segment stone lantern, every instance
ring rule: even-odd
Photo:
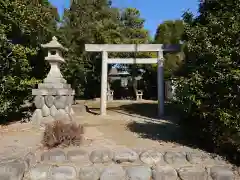
[[[48,54],[45,60],[49,62],[50,66],[50,70],[47,76],[43,81],[43,83],[38,84],[38,89],[33,89],[31,94],[35,96],[34,101],[36,108],[32,117],[32,123],[39,125],[43,123],[50,122],[54,120],[71,120],[73,113],[72,106],[74,98],[75,91],[71,89],[70,85],[66,83],[66,81],[63,77],[60,70],[60,65],[66,61],[63,58],[62,51],[67,51],[67,49],[65,48],[58,42],[56,37],[53,37],[49,43],[41,45],[43,48],[48,49]]]

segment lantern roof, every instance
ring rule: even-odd
[[[55,36],[53,36],[51,41],[48,43],[40,45],[44,48],[51,49],[59,49],[65,51],[66,51],[68,50],[61,45],[63,44],[60,44]]]

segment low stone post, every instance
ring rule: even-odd
[[[137,90],[136,99],[138,101],[142,100],[143,92],[142,90]]]
[[[58,42],[56,37],[53,37],[49,43],[42,45],[42,47],[48,49],[48,56],[44,60],[48,61],[51,67],[49,72],[47,76],[43,81],[43,83],[38,84],[38,89],[33,89],[31,94],[35,96],[34,102],[36,109],[32,117],[32,123],[39,125],[46,122],[50,122],[56,120],[71,120],[73,113],[72,106],[74,98],[75,92],[62,76],[60,69],[60,64],[64,63],[65,61],[62,56],[62,51],[68,51]]]
[[[108,90],[107,95],[107,100],[109,101],[113,101],[114,91],[112,90]]]
[[[176,88],[174,84],[174,80],[169,80],[165,82],[165,96],[167,100],[176,100],[176,98],[175,94]]]

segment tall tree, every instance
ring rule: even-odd
[[[155,37],[154,43],[165,44],[167,45],[172,44],[181,44],[182,42],[182,36],[184,32],[184,24],[182,20],[175,20],[173,21],[166,21],[159,25],[156,32]],[[169,53],[166,53],[164,57],[164,72],[165,78],[171,78],[174,76],[174,72],[178,69],[184,57],[184,53],[182,52],[173,52]]]
[[[182,39],[182,37],[184,30],[184,26],[183,21],[179,20],[173,20],[171,21],[166,21],[159,25],[156,31],[156,32],[153,43],[158,44],[163,44],[167,45],[174,44],[180,44]],[[179,51],[181,52],[173,52],[169,53],[169,52],[164,54],[164,76],[165,80],[173,78],[175,75],[175,73],[179,68],[184,57],[184,55],[183,51]],[[157,65],[155,64],[153,65],[149,65],[145,66],[144,80],[145,82],[145,98],[157,98]],[[151,58],[152,57],[156,58],[156,53],[151,53],[153,54],[149,54]],[[184,47],[183,45],[182,48]]]
[[[127,44],[141,44],[148,43],[150,39],[149,34],[149,32],[144,28],[144,24],[145,20],[142,18],[141,17],[140,11],[135,8],[125,8],[121,13],[121,21],[123,25],[122,33],[123,33],[125,38],[124,41]]]
[[[141,17],[140,11],[135,8],[125,8],[121,13],[122,31],[123,36],[124,34],[124,43],[129,44],[144,44],[149,42],[150,40],[149,32],[144,28],[144,24],[145,20]],[[133,89],[136,95],[137,87],[137,81],[134,79],[137,75],[138,70],[144,66],[140,65],[125,65],[124,68],[125,68],[129,71],[132,76],[132,83]],[[128,53],[123,56],[124,57],[142,57],[147,56],[148,53],[138,53],[134,52],[132,53]]]
[[[122,41],[122,38],[120,26],[120,18],[118,9],[112,8],[110,1],[106,0],[101,0],[97,1],[93,0],[83,0],[79,1],[73,1],[69,10],[66,10],[64,15],[63,22],[60,29],[60,34],[62,41],[69,49],[67,57],[67,62],[65,70],[65,74],[68,80],[73,86],[76,90],[78,96],[84,96],[90,98],[92,98],[100,95],[100,84],[101,62],[101,58],[100,54],[96,53],[92,53],[90,54],[85,52],[85,44],[90,43],[102,44],[107,43],[118,43]]]
[[[0,56],[0,65],[1,69],[0,80],[0,113],[2,118],[6,119],[17,112],[19,112],[21,104],[26,100],[31,99],[31,88],[36,84],[36,80],[44,76],[44,62],[43,55],[39,49],[39,45],[49,38],[56,27],[56,19],[57,21],[56,12],[47,1],[17,0],[0,0],[0,44],[1,49]],[[37,71],[36,64],[43,64],[42,68],[38,67],[41,71]]]
[[[240,102],[239,93],[240,73],[239,69],[240,65],[240,45],[239,41],[240,37],[239,31],[240,27],[240,1],[230,0],[219,0],[217,1],[205,1],[200,4],[200,15],[195,18],[190,13],[186,13],[184,17],[186,24],[184,39],[187,45],[186,52],[186,60],[182,70],[182,76],[179,82],[179,101],[183,104],[187,119],[189,119],[192,125],[197,125],[200,137],[206,140],[211,147],[218,147],[223,148],[223,145],[230,144],[236,146],[238,150],[240,146],[240,138],[239,134],[240,128],[240,114],[239,109]],[[229,146],[225,150],[231,151],[231,154],[235,154]]]

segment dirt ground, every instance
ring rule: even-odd
[[[157,101],[148,101],[144,100],[140,102],[126,101],[117,101],[109,102],[108,105],[107,116],[99,116],[100,111],[99,106],[100,102],[91,101],[87,101],[84,103],[88,106],[90,114],[83,116],[79,113],[76,113],[77,118],[79,123],[84,124],[85,128],[95,127],[98,131],[102,133],[104,138],[114,141],[117,145],[121,145],[133,148],[142,148],[146,147],[151,148],[160,148],[164,150],[167,149],[172,149],[184,147],[177,141],[182,138],[180,127],[177,124],[176,118],[172,118],[168,116],[161,119],[157,118]],[[74,106],[75,112],[77,112],[78,105]],[[78,102],[82,104],[84,102]]]
[[[157,104],[153,101],[143,101],[140,103],[134,103],[130,101],[125,101],[108,103],[108,111],[106,116],[99,116],[99,101],[88,101],[84,102],[80,101],[73,108],[75,112],[74,119],[78,122],[76,123],[84,124],[85,130],[85,136],[86,142],[93,142],[93,145],[97,147],[106,145],[113,146],[125,146],[133,148],[160,148],[164,150],[177,149],[184,147],[178,142],[181,137],[181,131],[175,121],[168,117],[160,120],[156,118],[156,110]],[[25,153],[28,151],[34,151],[41,148],[41,140],[43,132],[43,129],[37,129],[30,123],[21,123],[17,122],[6,126],[6,125],[0,127],[0,139],[1,143],[0,150],[1,159],[15,155],[18,156]],[[89,106],[88,113],[79,112],[80,103]]]

